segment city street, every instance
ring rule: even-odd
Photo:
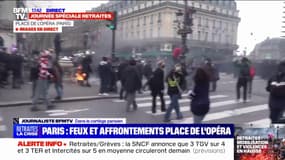
[[[42,111],[34,112],[29,111],[30,105],[11,107],[0,107],[0,137],[12,137],[12,119],[16,117],[21,117],[25,118],[29,117],[54,118],[74,117],[79,118],[126,118],[127,123],[164,123],[163,120],[164,113],[160,112],[160,104],[157,105],[157,111],[154,115],[151,111],[151,97],[148,90],[142,94],[137,94],[138,111],[126,112],[125,102],[115,98],[111,99],[107,99],[84,101],[69,102],[56,104],[56,108],[52,110],[45,110],[42,105]],[[251,101],[246,103],[241,102],[237,103],[235,96],[235,86],[236,80],[230,75],[222,74],[221,79],[218,83],[218,90],[210,95],[211,103],[210,111],[206,116],[203,123],[224,123],[247,124],[268,126],[270,123],[268,116],[268,107],[267,103],[268,99],[268,95],[265,90],[266,81],[256,77],[253,83],[253,93]],[[193,123],[192,116],[190,110],[190,101],[185,94],[180,101],[180,105],[184,118],[181,120],[176,120],[176,115],[172,112],[172,121],[169,123]],[[165,95],[166,99],[166,104],[169,104],[169,99],[167,95]]]

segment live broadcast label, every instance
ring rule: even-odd
[[[14,132],[13,134],[14,138],[233,138],[234,134],[234,129],[233,124],[14,124]]]
[[[103,160],[115,158],[118,160],[131,160],[162,159],[163,157],[167,157],[167,159],[183,160],[188,159],[199,159],[216,160],[218,159],[233,160],[233,146],[234,144],[233,139],[225,139],[221,138],[213,139],[214,138],[206,139],[178,139],[174,138],[156,139],[131,139],[66,139],[62,140],[46,139],[26,139],[22,140],[14,139],[10,139],[13,143],[9,142],[9,146],[14,145],[12,148],[13,152],[11,160],[17,159],[26,160],[34,159],[32,160],[55,160],[54,158],[62,160],[94,160],[94,156],[98,160]],[[3,149],[10,151],[11,148],[3,147],[3,143],[1,141]]]

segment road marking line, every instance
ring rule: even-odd
[[[209,121],[222,119],[234,116],[246,114],[254,112],[259,111],[267,110],[268,108],[268,104],[263,104],[261,105],[257,105],[251,106],[244,108],[231,110],[227,110],[220,112],[211,113],[206,115],[205,120],[204,118],[203,122]],[[186,118],[179,122],[182,123],[193,123],[193,117],[189,117],[191,118]]]
[[[0,125],[0,131],[6,131],[7,129],[8,128],[4,125]]]
[[[152,102],[148,102],[144,103],[140,103],[136,104],[139,105],[137,106],[141,108],[142,107],[150,107],[152,106]],[[229,97],[225,95],[213,95],[209,97],[211,98],[209,99],[213,99],[224,98]],[[183,99],[179,100],[179,103],[183,103],[190,102],[190,99],[186,98],[187,99]],[[170,100],[166,100],[165,103],[167,105],[171,104],[170,103]],[[155,105],[160,105],[160,101],[158,100],[157,99],[157,104]]]
[[[253,126],[260,125],[269,127],[270,123],[271,125],[271,120],[268,118],[264,118],[266,119],[262,119],[254,121],[253,121],[246,123]]]
[[[50,110],[49,114],[50,112],[50,114],[47,115],[51,116],[59,116],[66,115],[70,113],[73,113],[85,111],[90,110],[87,108],[83,108],[81,109],[66,110]]]
[[[64,112],[64,110],[47,110],[44,112],[49,113],[60,112]]]
[[[48,115],[50,116],[61,116],[69,114],[65,112],[60,112],[62,113],[54,113]]]
[[[215,102],[210,104],[210,108],[216,108],[232,104],[234,104],[237,102],[234,100],[227,100],[229,101]],[[181,106],[180,109],[181,112],[189,111],[190,113],[190,104],[186,106]],[[166,113],[164,112],[162,112],[160,111],[155,114],[156,115],[162,115]],[[153,113],[150,111],[146,111],[146,113],[151,114]],[[175,112],[174,110],[171,112]]]

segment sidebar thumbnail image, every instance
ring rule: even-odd
[[[271,126],[262,128],[258,126],[236,126],[235,129],[235,160],[285,160],[285,125],[283,124],[272,124]]]

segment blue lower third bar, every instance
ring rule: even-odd
[[[13,129],[13,137],[16,138],[234,138],[234,124],[14,124]]]

